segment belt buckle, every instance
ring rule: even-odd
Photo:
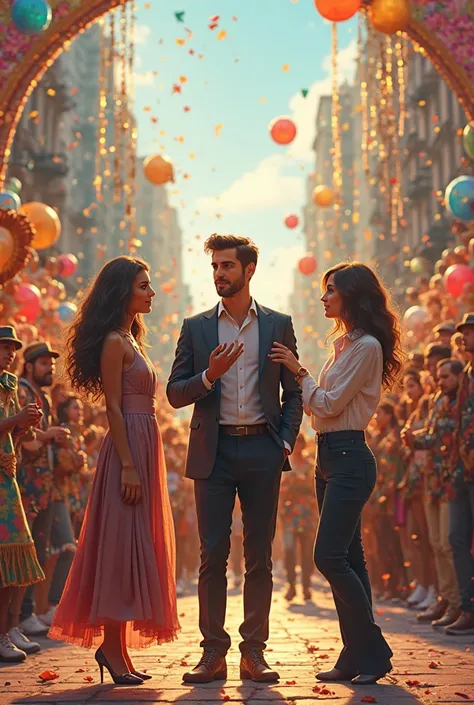
[[[247,435],[247,427],[244,425],[240,426],[236,426],[235,429],[237,433],[237,435]],[[243,431],[243,433],[240,433],[240,431]]]

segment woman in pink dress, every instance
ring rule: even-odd
[[[156,372],[146,356],[144,345],[145,328],[141,316],[150,312],[155,293],[151,286],[148,266],[144,261],[129,257],[118,257],[105,265],[82,303],[71,328],[68,343],[67,370],[74,390],[97,399],[104,394],[110,430],[103,442],[74,561],[59,605],[56,610],[49,636],[88,647],[100,646],[95,655],[102,675],[105,665],[116,684],[137,685],[150,677],[135,670],[126,647],[140,647],[173,640],[179,629],[176,605],[175,572],[175,546],[172,515],[167,491],[165,462],[162,443],[154,408],[157,379]]]

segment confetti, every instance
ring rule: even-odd
[[[217,38],[219,41],[227,37],[227,33],[226,30],[222,30],[217,34]]]
[[[185,11],[179,11],[177,12],[175,12],[174,15],[177,21],[180,22],[184,22]]]

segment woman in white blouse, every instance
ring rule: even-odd
[[[400,371],[402,358],[399,321],[390,309],[384,287],[370,268],[360,263],[340,263],[324,274],[322,283],[325,317],[336,320],[333,333],[343,332],[335,341],[332,354],[323,367],[318,382],[300,364],[292,352],[276,342],[270,356],[274,362],[283,364],[294,373],[302,388],[304,407],[317,434],[316,490],[320,514],[318,533],[315,546],[315,565],[331,584],[344,645],[334,669],[316,674],[319,680],[330,681],[350,680],[354,684],[366,685],[376,682],[391,670],[391,651],[373,617],[370,582],[364,557],[361,534],[361,513],[375,486],[377,472],[375,459],[365,441],[364,432],[379,403],[382,388],[392,385]]]

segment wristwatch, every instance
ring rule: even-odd
[[[308,370],[304,367],[300,367],[297,372],[295,376],[296,381],[298,382],[310,374]]]

